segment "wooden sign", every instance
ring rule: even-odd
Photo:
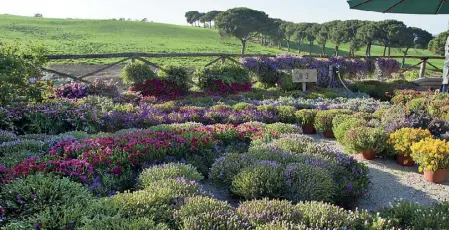
[[[313,82],[317,82],[317,69],[293,69],[292,72],[293,82],[296,83],[302,83]]]

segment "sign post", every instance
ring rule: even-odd
[[[310,82],[317,82],[317,69],[293,69],[292,72],[292,79],[293,83],[302,83],[302,90],[304,93],[307,89],[307,83]]]

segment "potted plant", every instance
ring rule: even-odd
[[[295,115],[298,125],[299,123],[302,127],[303,133],[306,134],[316,134],[316,130],[314,126],[315,117],[317,113],[317,111],[316,110],[308,109],[304,109],[296,112]]]
[[[422,140],[416,143],[411,146],[411,155],[415,161],[419,164],[419,168],[420,172],[424,171],[424,180],[435,183],[442,183],[447,180],[449,172],[449,142],[445,140],[435,139],[430,137]]]
[[[398,130],[391,134],[389,138],[388,143],[392,145],[394,150],[397,155],[397,163],[402,166],[413,166],[415,163],[413,159],[410,155],[411,151],[410,147],[415,143],[420,141],[425,138],[432,136],[429,130],[409,128],[403,128]]]
[[[382,129],[378,128],[374,128],[361,126],[359,127],[353,128],[346,132],[345,139],[345,144],[349,150],[357,153],[362,158],[368,160],[372,160],[376,157],[377,153],[382,152],[385,148],[385,144],[388,139],[388,134]]]
[[[318,111],[315,117],[314,125],[317,131],[322,132],[325,137],[330,138],[334,138],[334,134],[332,130],[334,117],[341,114],[352,114],[352,112],[348,110],[326,110],[322,111]]]

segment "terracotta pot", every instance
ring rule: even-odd
[[[415,163],[411,157],[409,156],[401,155],[397,155],[397,164],[401,165],[402,166],[411,167],[415,165]]]
[[[361,158],[367,160],[374,160],[376,156],[376,152],[372,150],[365,150],[367,151],[363,151],[360,155]]]
[[[329,138],[335,138],[333,131],[329,130],[323,132],[324,137]]]
[[[302,125],[303,134],[316,134],[316,130],[314,126],[312,125],[314,124],[304,124],[306,125]]]
[[[434,172],[428,171],[424,171],[424,179],[427,181],[434,183],[442,183],[446,181],[448,177],[449,173],[449,170],[447,169],[438,169],[438,170]]]

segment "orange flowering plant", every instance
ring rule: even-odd
[[[403,128],[398,130],[391,134],[389,138],[388,143],[391,144],[398,155],[410,156],[411,152],[410,147],[415,143],[420,141],[425,138],[429,138],[433,136],[432,135],[429,130],[422,129],[408,128]]]
[[[411,155],[414,160],[420,165],[419,170],[422,171],[429,171],[434,172],[440,169],[449,169],[449,142],[445,140],[430,138],[425,138],[419,142],[415,143],[411,146]]]

